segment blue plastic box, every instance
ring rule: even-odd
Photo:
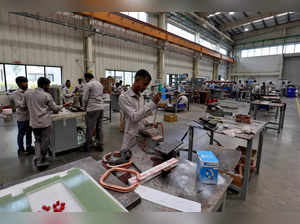
[[[211,184],[217,184],[218,180],[218,174],[219,162],[213,152],[209,151],[197,151],[197,174],[200,179],[200,180],[202,183]]]

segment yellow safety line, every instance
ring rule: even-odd
[[[298,98],[294,99],[296,100],[296,105],[297,105],[299,120],[300,118],[300,106],[299,99]]]

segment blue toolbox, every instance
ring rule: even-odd
[[[218,180],[218,174],[219,162],[217,158],[212,151],[197,151],[197,174],[200,179],[200,180],[202,183],[211,184],[217,184]]]

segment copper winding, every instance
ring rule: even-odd
[[[127,187],[124,187],[112,184],[108,184],[104,182],[106,178],[110,175],[110,173],[115,171],[124,172],[130,173],[135,175],[138,181],[142,180],[141,179],[140,175],[137,171],[130,169],[120,168],[116,167],[108,170],[103,174],[99,180],[99,182],[104,188],[119,192],[124,193],[130,192],[134,190],[139,184],[139,182],[138,182]]]

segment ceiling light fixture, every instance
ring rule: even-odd
[[[249,28],[245,28],[244,30],[245,32],[249,31]]]
[[[235,12],[229,12],[229,15],[231,15],[235,14]]]
[[[215,15],[217,15],[221,14],[221,12],[216,12]]]

